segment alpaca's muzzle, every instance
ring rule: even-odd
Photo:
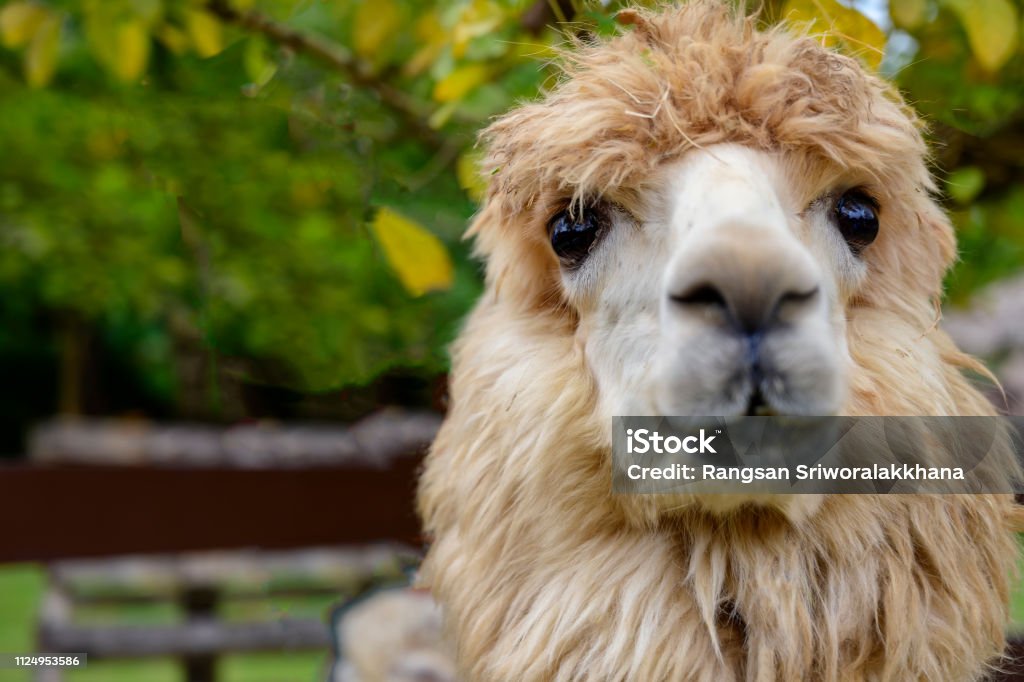
[[[838,410],[841,380],[836,335],[829,322],[829,301],[835,287],[825,279],[808,239],[801,237],[802,222],[784,211],[778,172],[768,154],[728,144],[692,154],[674,170],[674,209],[671,215],[672,253],[666,260],[661,323],[666,368],[658,406],[660,413],[721,415],[772,412],[791,414],[831,414]]]

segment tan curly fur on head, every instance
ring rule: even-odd
[[[721,2],[702,1],[655,11],[630,10],[623,34],[566,54],[565,79],[546,97],[503,116],[484,133],[490,193],[471,230],[487,266],[487,289],[454,347],[450,412],[426,462],[418,499],[426,530],[433,538],[423,576],[442,605],[462,675],[469,680],[976,680],[999,659],[1016,550],[1009,495],[780,496],[767,500],[612,495],[609,466],[612,414],[741,414],[755,403],[785,414],[986,415],[995,412],[961,372],[976,367],[936,325],[942,277],[956,253],[952,228],[934,199],[919,124],[893,88],[849,59],[781,28],[763,31]],[[844,202],[862,212],[877,207],[877,236],[845,231],[835,221]]]

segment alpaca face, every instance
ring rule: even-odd
[[[634,28],[566,55],[565,78],[542,99],[507,112],[482,134],[489,194],[470,231],[487,263],[487,291],[457,344],[453,364],[453,401],[477,405],[472,424],[547,424],[531,441],[539,451],[587,455],[579,471],[607,462],[616,415],[907,415],[988,414],[989,406],[962,378],[959,368],[973,366],[936,327],[942,278],[956,251],[952,228],[936,201],[917,119],[889,84],[809,37],[795,37],[782,28],[765,31],[717,0],[696,0],[673,10],[627,13]],[[623,514],[639,522],[683,505],[680,499],[623,503]],[[778,495],[770,502],[805,516],[817,502],[797,507]],[[507,460],[525,461],[518,440]]]
[[[854,414],[944,414],[960,412],[957,363],[968,364],[935,329],[943,275],[955,252],[952,226],[930,194],[934,189],[916,119],[892,87],[850,59],[779,28],[764,32],[720,2],[707,0],[662,13],[629,13],[633,29],[567,55],[566,77],[543,100],[510,111],[484,131],[489,197],[473,225],[478,252],[486,258],[488,293],[480,307],[499,306],[498,323],[513,333],[536,332],[553,342],[571,340],[582,355],[563,353],[565,368],[595,386],[596,418],[607,427],[609,416],[629,414],[729,415],[764,412],[807,415]],[[494,359],[515,377],[514,353]],[[920,366],[943,366],[942,372],[920,373]],[[507,397],[524,395],[516,385]]]
[[[825,190],[803,206],[787,188],[785,165],[768,153],[726,143],[695,151],[659,170],[629,208],[603,201],[560,212],[551,222],[552,248],[560,258],[562,284],[580,315],[580,331],[589,365],[597,381],[604,414],[723,415],[776,413],[826,416],[839,412],[845,397],[845,374],[849,359],[845,345],[844,298],[863,276],[862,251],[873,238],[878,226],[873,200],[863,192],[841,186]]]

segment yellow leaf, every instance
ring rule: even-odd
[[[371,228],[384,253],[389,264],[407,290],[414,296],[419,296],[429,291],[448,289],[452,283],[454,274],[452,262],[444,245],[438,238],[421,225],[387,208],[380,208],[371,224]]]
[[[109,67],[113,74],[120,80],[124,82],[132,82],[138,79],[144,72],[148,61],[150,46],[150,37],[145,25],[139,20],[132,20],[121,23],[115,30],[113,50]]]
[[[484,64],[474,63],[462,66],[454,70],[436,84],[433,93],[434,99],[439,102],[451,102],[460,100],[474,88],[487,80],[490,74],[489,70]]]
[[[201,9],[191,9],[186,11],[185,16],[186,29],[191,39],[196,52],[202,58],[212,57],[222,51],[223,46],[222,26],[218,19],[211,14]]]
[[[890,0],[890,14],[896,26],[907,29],[913,29],[919,26],[925,20],[927,7],[926,0]]]
[[[51,15],[40,24],[32,38],[26,51],[24,65],[26,80],[31,87],[42,87],[50,82],[56,67],[60,41],[61,20],[59,16]]]
[[[443,46],[437,44],[431,43],[423,46],[407,61],[402,70],[405,75],[410,76],[414,76],[418,75],[430,67],[441,53]]]
[[[807,27],[811,34],[822,36],[825,45],[839,47],[852,54],[873,69],[877,69],[882,60],[886,39],[885,33],[866,16],[857,10],[843,5],[836,0],[788,0],[783,8],[783,17],[792,24]]]
[[[437,131],[444,126],[450,119],[458,107],[458,102],[454,101],[445,103],[434,111],[428,118],[428,126]]]
[[[466,5],[452,31],[453,45],[453,54],[457,59],[464,55],[470,41],[474,38],[489,34],[499,27],[506,15],[503,7],[498,3],[491,0],[473,0]]]
[[[459,156],[456,163],[456,173],[459,184],[466,192],[468,196],[476,202],[480,202],[486,194],[487,184],[480,172],[481,155],[475,149]]]
[[[435,9],[423,14],[416,22],[415,34],[418,44],[422,45],[406,63],[403,68],[403,73],[409,76],[418,75],[432,65],[443,49],[447,41],[447,34]]]
[[[124,13],[117,15],[99,11],[86,16],[86,33],[90,46],[96,57],[113,76],[123,82],[133,82],[139,79],[145,71],[148,61],[151,39],[149,31],[150,24],[140,15]]]
[[[446,32],[439,15],[438,10],[435,8],[424,13],[417,19],[415,27],[415,34],[418,42],[444,42],[446,39]]]
[[[33,37],[45,19],[49,16],[49,12],[42,6],[32,2],[14,2],[3,7],[0,11],[0,41],[5,47],[16,48],[27,44]]]
[[[957,14],[967,34],[971,49],[981,66],[990,72],[994,72],[1001,68],[1014,53],[1018,45],[1019,31],[1017,8],[1008,0],[945,0],[946,4]]]
[[[359,56],[372,61],[387,39],[394,35],[398,30],[401,18],[399,9],[393,0],[363,0],[356,11],[353,24],[353,48]]]
[[[188,46],[188,36],[181,30],[177,27],[169,23],[163,23],[155,32],[156,38],[168,48],[172,52],[176,55],[180,55],[184,53]]]

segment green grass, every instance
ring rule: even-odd
[[[329,661],[329,653],[307,653],[284,655],[276,654],[265,654],[229,657],[223,660],[219,671],[224,682],[323,682],[327,676],[326,672]]]
[[[34,651],[37,614],[45,584],[45,572],[41,566],[26,565],[0,566],[0,653],[22,653]],[[220,679],[226,682],[323,682],[330,652],[300,652],[227,656],[219,662]],[[65,676],[66,682],[182,682],[183,677],[178,663],[171,659],[148,659],[144,660],[90,662],[86,668],[68,670]],[[117,612],[106,607],[89,607],[76,614],[76,622],[109,623],[126,621],[141,624],[170,622],[176,614],[171,606],[130,606]],[[331,600],[320,597],[309,600],[277,600],[260,609],[258,615],[271,617],[275,614],[292,616],[325,615]],[[32,682],[32,673],[27,670],[0,669],[0,682]],[[248,617],[257,615],[255,606],[239,610],[228,607],[226,617]]]
[[[1024,628],[1024,584],[1018,583],[1015,587],[1011,603],[1011,617],[1012,621],[1011,630],[1015,632],[1021,632]]]
[[[44,577],[41,569],[31,565],[16,565],[0,568],[0,652],[9,653],[20,653],[34,651],[34,635],[36,627],[36,616],[44,586]],[[31,672],[24,670],[0,669],[0,682],[30,682]]]
[[[219,664],[218,679],[227,682],[322,682],[326,677],[327,653],[304,652],[292,654],[255,654],[224,657]],[[182,675],[177,661],[162,659],[137,661],[106,661],[89,664],[86,668],[70,671],[66,676],[67,682],[182,682]]]
[[[1020,576],[1011,596],[1011,623],[1010,630],[1016,633],[1024,633],[1024,559],[1018,559],[1018,564],[1020,572]],[[1018,534],[1019,555],[1024,558],[1024,534]]]
[[[67,671],[64,678],[69,682],[127,682],[132,679],[141,682],[182,682],[183,677],[176,662],[169,659],[147,659],[145,660],[105,661],[89,663],[86,667]]]

